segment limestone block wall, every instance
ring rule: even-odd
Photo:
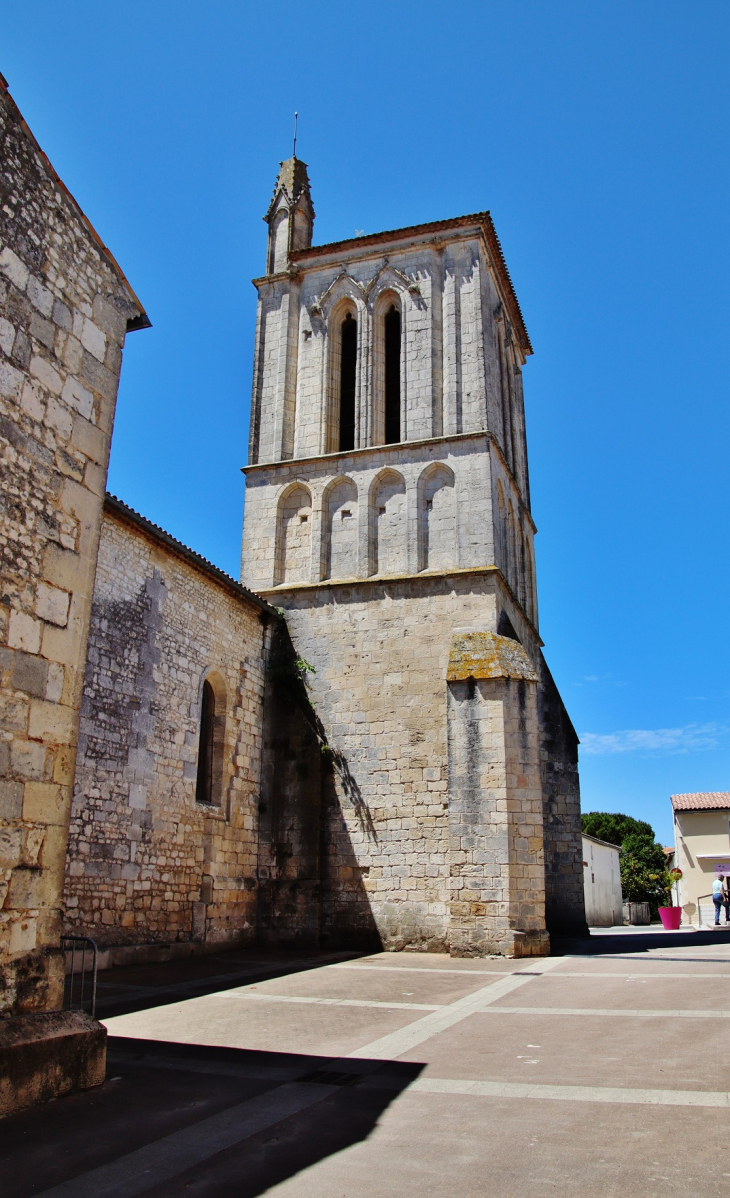
[[[65,928],[108,944],[196,939],[216,943],[247,942],[255,936],[257,841],[263,712],[265,628],[261,620],[263,605],[194,555],[183,556],[149,524],[110,500],[104,518],[94,594],[64,892]],[[214,686],[220,770],[213,780],[215,806],[195,802],[203,680]]]
[[[405,446],[387,446],[289,463],[247,468],[246,514],[242,552],[242,575],[257,589],[299,582],[399,574],[497,564],[533,625],[538,626],[534,560],[534,525],[494,439],[478,434]]]
[[[494,563],[491,462],[487,438],[479,434],[439,442],[387,447],[269,467],[248,467],[241,575],[257,590],[293,581],[318,582],[323,579],[362,578],[377,574],[417,573],[422,570],[481,566]]]
[[[536,684],[539,678],[530,658],[513,639],[482,631],[454,635],[448,669],[448,720],[451,901],[450,946],[452,955],[476,955],[495,951],[517,956],[546,953],[543,800],[540,774]]]
[[[271,594],[285,611],[296,653],[317,671],[306,676],[308,694],[332,753],[333,802],[323,804],[325,855],[323,869],[321,933],[323,944],[347,945],[353,929],[376,932],[386,946],[448,947],[451,892],[449,845],[447,716],[447,670],[452,634],[459,627],[496,629],[501,611],[511,601],[494,569],[443,576],[280,590]],[[525,637],[531,633],[510,605],[513,618]]]
[[[291,254],[290,271],[255,280],[259,292],[249,461],[258,463],[311,457],[337,451],[339,327],[348,312],[357,323],[357,360],[355,406],[355,448],[364,448],[384,442],[382,314],[393,304],[401,314],[401,387],[400,440],[406,442],[489,429],[497,440],[528,508],[529,500],[521,368],[530,344],[508,320],[504,284],[478,218],[463,228],[464,218],[434,236],[435,226],[424,226],[399,240],[396,234],[345,243],[342,248],[323,246]]]
[[[577,936],[587,934],[585,906],[578,758],[578,738],[544,658],[541,652],[537,664],[540,680],[538,691],[538,707],[540,734],[540,763],[544,804],[545,878],[546,922],[551,933]]]
[[[0,607],[0,1011],[55,1009],[61,1005],[63,962],[58,944],[61,899],[85,655],[101,514],[121,359],[126,330],[150,323],[120,270],[40,150],[0,77],[0,434],[2,603]]]
[[[272,702],[265,723],[266,765],[262,787],[260,936],[269,942],[349,946],[424,947],[461,953],[541,953],[547,950],[546,924],[558,932],[586,926],[575,874],[581,851],[576,740],[544,667],[537,639],[496,568],[439,575],[279,589],[269,596],[284,608],[293,643],[292,654],[315,668],[301,679],[307,703],[298,703],[289,680],[284,701]],[[453,638],[474,630],[511,637],[525,674],[477,681],[448,682]]]
[[[263,758],[259,823],[259,835],[257,932],[259,943],[275,947],[290,946],[316,948],[320,945],[323,889],[326,885],[326,849],[323,835],[328,792],[329,761],[323,749],[322,729],[309,699],[304,679],[306,673],[294,649],[285,622],[278,620],[272,628],[267,668],[263,734]]]

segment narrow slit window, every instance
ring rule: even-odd
[[[357,346],[357,322],[349,312],[341,324],[340,406],[339,435],[339,452],[353,450],[355,443],[355,405]]]
[[[401,439],[400,425],[401,421],[400,414],[401,403],[400,388],[401,330],[401,314],[393,304],[384,319],[385,377],[385,444],[398,443]]]
[[[200,733],[196,790],[196,801],[209,804],[213,803],[213,771],[214,749],[215,697],[213,689],[209,682],[205,681],[203,685],[201,708]]]

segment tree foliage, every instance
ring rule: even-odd
[[[620,847],[628,835],[640,835],[649,837],[654,842],[655,836],[652,826],[648,823],[623,814],[617,813],[590,812],[581,815],[582,831],[586,834],[612,843]]]
[[[648,902],[653,910],[664,903],[669,883],[666,867],[666,857],[662,846],[653,841],[653,837],[634,834],[626,837],[621,847],[620,860],[622,891],[624,900],[634,902]]]

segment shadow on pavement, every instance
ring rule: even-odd
[[[328,1156],[366,1138],[390,1103],[420,1074],[423,1065],[375,1060],[349,1060],[109,1037],[108,1080],[103,1086],[7,1118],[0,1123],[3,1198],[30,1198],[64,1182],[72,1182],[69,1193],[105,1195],[114,1182],[114,1194],[144,1194],[152,1198],[182,1194],[253,1198]],[[305,1107],[207,1156],[205,1146],[197,1163],[179,1161],[179,1146],[164,1144],[164,1138],[189,1129],[191,1142],[197,1125],[219,1114],[223,1121],[241,1103],[270,1103],[294,1082],[304,1094]],[[124,1184],[120,1158],[154,1144],[163,1174],[142,1159]],[[93,1181],[82,1175],[106,1165],[106,1173]]]
[[[667,932],[658,926],[644,929],[631,928],[623,932],[609,930],[605,933],[592,934],[590,938],[577,939],[552,937],[552,955],[607,955],[646,952],[650,950],[676,948],[693,948],[712,945],[730,946],[730,929]]]
[[[359,952],[313,952],[307,953],[263,952],[259,950],[230,950],[215,954],[193,957],[172,962],[116,967],[99,973],[97,992],[97,1017],[103,1019],[199,996],[217,991],[306,971],[339,961],[356,959],[366,954]]]

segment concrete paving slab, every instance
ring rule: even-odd
[[[726,1010],[730,1015],[730,979],[706,978],[699,982],[691,978],[632,976],[618,978],[602,975],[599,984],[592,978],[563,976],[556,970],[536,980],[534,984],[498,1002],[496,1006],[525,1007],[585,1008],[593,1007],[622,1009],[639,1008],[663,1010]]]
[[[254,984],[244,989],[260,994],[312,996],[398,1002],[449,1003],[489,983],[491,977],[497,980],[503,975],[493,973],[477,974],[470,972],[459,974],[444,974],[437,970],[425,969],[421,971],[383,972],[381,967],[362,970],[359,966],[344,970],[335,966]]]
[[[557,972],[563,973],[577,969],[597,975],[618,970],[628,973],[675,971],[675,962],[679,961],[684,972],[684,964],[693,964],[721,976],[730,976],[730,956],[726,959],[719,957],[711,951],[692,953],[677,950],[676,957],[669,953],[658,953],[628,954],[612,953],[601,956],[564,956]]]
[[[295,1052],[334,1057],[345,1055],[362,1044],[397,1030],[413,1021],[418,1012],[372,1008],[250,1003],[234,995],[222,994],[208,996],[104,1020],[110,1034],[127,1037],[277,1052]]]
[[[420,970],[426,968],[436,971],[467,973],[481,973],[489,972],[504,973],[524,965],[524,960],[513,960],[502,957],[466,958],[454,958],[445,953],[397,952],[384,952],[364,957],[359,957],[351,963],[360,966],[378,966]]]
[[[354,959],[241,954],[155,966],[104,974],[106,1001],[130,1012],[104,1022],[129,1036],[111,1040],[110,1079],[103,1087],[8,1119],[0,1124],[0,1189],[11,1198],[131,1198],[132,1193],[159,1198],[252,1198],[256,1195],[304,1198],[515,1197],[526,1189],[537,1198],[553,1193],[570,1198],[693,1198],[726,1194],[730,1181],[730,1067],[725,1063],[726,1019],[698,1017],[711,1001],[725,1014],[730,968],[730,938],[663,937],[653,933],[594,938],[589,951],[531,962],[456,960],[440,954],[380,954]],[[403,1001],[415,1009],[343,1005]],[[680,1016],[663,1014],[666,997],[683,1008]],[[419,1009],[419,1000],[436,998],[437,1011]],[[571,1016],[559,1013],[565,1008],[590,1012]]]
[[[730,946],[721,942],[703,946],[686,943],[680,947],[656,949],[648,950],[647,955],[653,959],[662,958],[669,960],[683,959],[695,961],[700,960],[706,961],[713,960],[718,963],[730,962]]]
[[[167,1004],[180,999],[292,973],[302,974],[333,962],[344,962],[358,958],[356,954],[346,953],[282,954],[242,952],[222,953],[163,964],[141,965],[106,970],[99,974],[97,989],[97,1010],[102,1015],[115,1015],[138,1009]]]
[[[681,1021],[666,1019],[634,1019],[617,1024],[600,1017],[537,1016],[529,1012],[519,1014],[476,1013],[430,1040],[425,1058],[422,1045],[398,1059],[409,1062],[428,1060],[423,1076],[580,1085],[655,1087],[674,1089],[730,1091],[730,1065],[724,1052],[725,1032],[707,1020],[693,1024],[690,1037]]]
[[[682,959],[675,963],[670,960],[642,958],[621,959],[602,962],[592,959],[586,962],[579,960],[560,966],[558,972],[560,977],[620,977],[653,978],[672,977],[692,979],[724,979],[726,983],[730,983],[730,966],[718,962],[688,961]],[[599,964],[603,965],[601,969],[593,968]]]
[[[181,1189],[166,1188],[152,1191],[149,1198],[168,1198],[182,1193],[201,1198],[221,1198],[234,1193],[242,1198],[265,1192],[273,1198],[369,1198],[394,1195],[402,1198],[524,1198],[525,1193],[540,1198],[552,1194],[565,1198],[697,1198],[725,1198],[730,1180],[730,1150],[727,1111],[641,1108],[639,1117],[635,1108],[543,1104],[421,1095],[407,1091],[393,1103],[368,1138],[305,1169],[289,1179],[264,1190],[243,1184],[233,1153],[218,1160],[216,1182],[192,1174],[180,1179]],[[254,1157],[259,1177],[266,1175],[265,1152],[271,1157],[291,1141],[261,1147]]]
[[[121,1061],[111,1053],[108,1082],[98,1090],[79,1093],[59,1102],[19,1114],[0,1122],[0,1193],[6,1198],[34,1195],[68,1177],[73,1178],[172,1133],[186,1129],[241,1102],[261,1096],[280,1085],[278,1079],[211,1074],[203,1075],[187,1071],[182,1060],[176,1069],[161,1070],[144,1062]]]

